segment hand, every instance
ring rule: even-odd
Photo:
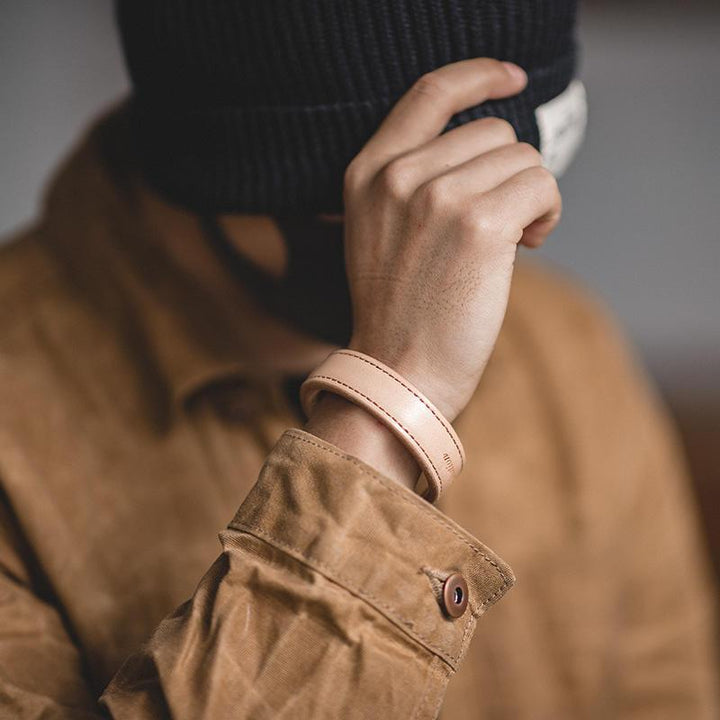
[[[372,137],[347,167],[344,180],[346,263],[353,306],[354,328],[349,347],[376,357],[409,379],[452,421],[469,402],[491,354],[505,314],[518,243],[538,247],[557,224],[561,213],[561,199],[554,176],[541,165],[541,155],[529,143],[519,143],[510,123],[493,117],[473,121],[439,135],[453,114],[485,100],[518,94],[528,81],[524,72],[515,66],[482,57],[453,63],[423,75],[400,99]]]
[[[473,121],[440,135],[453,114],[485,100],[518,94],[528,81],[524,72],[515,66],[488,59],[471,59],[444,66],[421,77],[395,106],[358,155],[348,165],[344,178],[346,262],[355,323],[349,347],[371,355],[397,370],[424,393],[451,422],[471,398],[491,354],[505,314],[518,242],[536,248],[555,227],[561,215],[561,199],[554,176],[541,165],[541,155],[529,144],[519,143],[511,124],[493,117]],[[364,410],[330,394],[317,405],[305,428],[413,489],[420,468],[399,439]]]

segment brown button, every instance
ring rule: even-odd
[[[458,618],[465,612],[468,601],[468,586],[463,576],[458,573],[453,573],[444,581],[442,595],[444,611],[452,618]]]

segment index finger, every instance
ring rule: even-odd
[[[471,58],[442,66],[421,76],[397,102],[361,151],[371,159],[371,164],[379,163],[383,165],[395,157],[431,140],[441,132],[455,113],[488,100],[515,95],[523,89],[527,82],[527,75],[519,66],[490,58]]]

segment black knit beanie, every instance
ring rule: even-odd
[[[574,35],[576,0],[117,0],[117,13],[123,46],[134,89],[131,105],[131,120],[145,178],[169,200],[203,214],[227,212],[268,213],[343,213],[342,183],[345,166],[356,155],[398,99],[421,74],[443,65],[466,58],[485,56],[516,62],[528,72],[528,87],[516,97],[483,103],[454,115],[445,130],[489,114],[511,121],[520,139],[540,147],[534,109],[564,91],[574,74],[576,57]]]

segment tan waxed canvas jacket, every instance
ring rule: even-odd
[[[435,507],[305,430],[275,362],[282,334],[239,287],[213,288],[164,251],[163,234],[183,249],[203,245],[196,219],[162,202],[136,180],[105,118],[82,140],[51,183],[39,222],[0,250],[0,718],[337,718],[410,719],[714,718],[718,716],[715,596],[677,437],[653,388],[601,304],[558,273],[519,260],[507,316],[493,357],[469,405],[454,424],[467,450],[467,468]],[[460,572],[469,584],[469,608],[457,620],[446,617],[437,590],[444,576]]]

